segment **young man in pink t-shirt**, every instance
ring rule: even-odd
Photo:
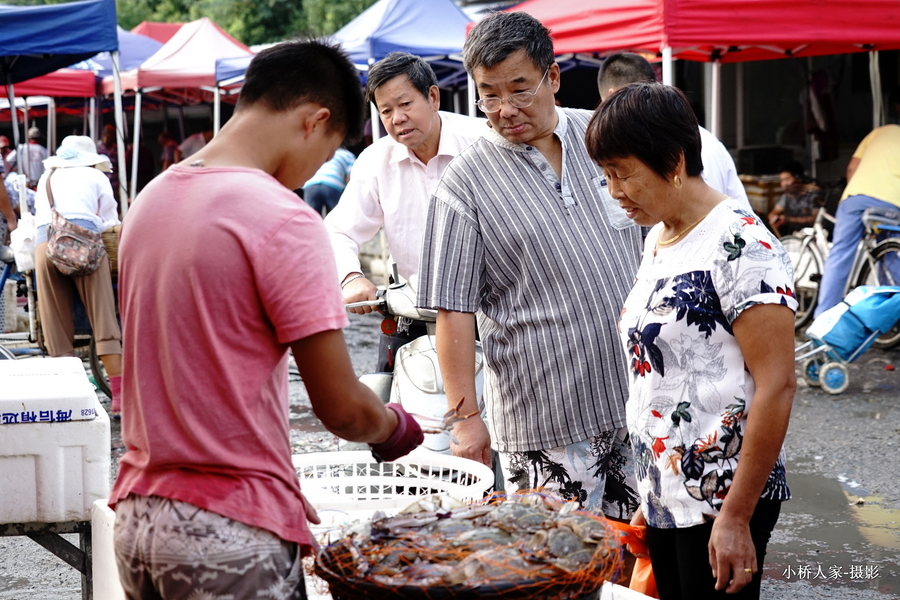
[[[315,413],[330,431],[346,439],[370,443],[377,458],[391,461],[409,452],[423,440],[419,425],[397,405],[384,406],[355,376],[341,330],[348,323],[337,280],[335,262],[320,217],[293,194],[345,140],[360,136],[363,107],[356,70],[336,48],[314,42],[288,42],[260,52],[250,65],[234,116],[204,149],[152,181],[138,197],[123,225],[120,246],[120,301],[123,329],[122,439],[127,447],[109,501],[116,511],[115,545],[120,577],[128,598],[253,597],[265,589],[267,598],[305,598],[300,559],[315,547],[306,523],[319,521],[304,498],[291,459],[288,416],[287,351],[292,348]]]

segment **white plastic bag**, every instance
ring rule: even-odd
[[[17,228],[10,233],[10,245],[14,252],[16,265],[19,272],[22,273],[35,269],[35,242],[36,234],[34,221],[34,217],[26,210],[19,220]]]

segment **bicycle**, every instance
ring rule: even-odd
[[[864,234],[857,246],[850,274],[845,285],[844,294],[861,285],[900,285],[900,238],[892,236],[900,236],[900,211],[876,209],[868,209],[863,213]],[[795,294],[799,305],[795,320],[795,329],[799,330],[811,321],[818,298],[819,285],[825,262],[830,250],[830,244],[824,222],[835,223],[835,219],[820,207],[812,227],[805,228],[797,233],[779,239],[790,257],[794,268]],[[900,324],[878,337],[873,345],[878,348],[887,349],[900,344]]]

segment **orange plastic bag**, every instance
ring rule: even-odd
[[[637,557],[632,573],[629,588],[652,598],[659,598],[650,558],[643,558]],[[629,545],[631,550],[634,554],[647,554],[648,550],[645,542],[646,526],[635,527],[628,524],[610,520],[610,524],[619,531],[621,543]]]

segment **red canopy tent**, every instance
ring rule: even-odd
[[[230,36],[209,18],[205,17],[180,26],[178,30],[160,49],[137,68],[121,73],[122,89],[136,91],[133,139],[135,148],[139,145],[142,95],[146,93],[162,100],[182,104],[189,104],[212,99],[213,95],[218,93],[216,82],[216,63],[217,59],[252,56],[253,52],[246,46]],[[133,156],[132,185],[129,189],[136,190],[137,159],[139,154],[135,152]],[[110,93],[113,85],[112,77],[103,79],[103,93]]]
[[[900,6],[896,0],[720,0],[585,0],[564,4],[556,0],[529,0],[510,9],[530,13],[552,31],[556,53],[601,53],[626,50],[660,53],[669,48],[674,58],[704,61],[735,62],[789,57],[802,57],[900,48]]]
[[[205,87],[211,91],[216,87],[215,66],[216,59],[252,56],[252,50],[229,35],[210,19],[205,17],[181,26],[176,34],[138,68],[121,73],[123,90],[144,90],[148,88],[161,88],[167,92],[187,96],[193,95],[187,91]],[[109,93],[112,82],[111,78],[104,78],[104,92]]]
[[[96,96],[97,78],[95,72],[79,69],[60,69],[48,74],[19,83],[15,89],[18,96],[54,96],[87,98]]]
[[[182,23],[157,22],[143,21],[130,31],[133,33],[147,36],[164,44],[175,35],[182,26]]]

